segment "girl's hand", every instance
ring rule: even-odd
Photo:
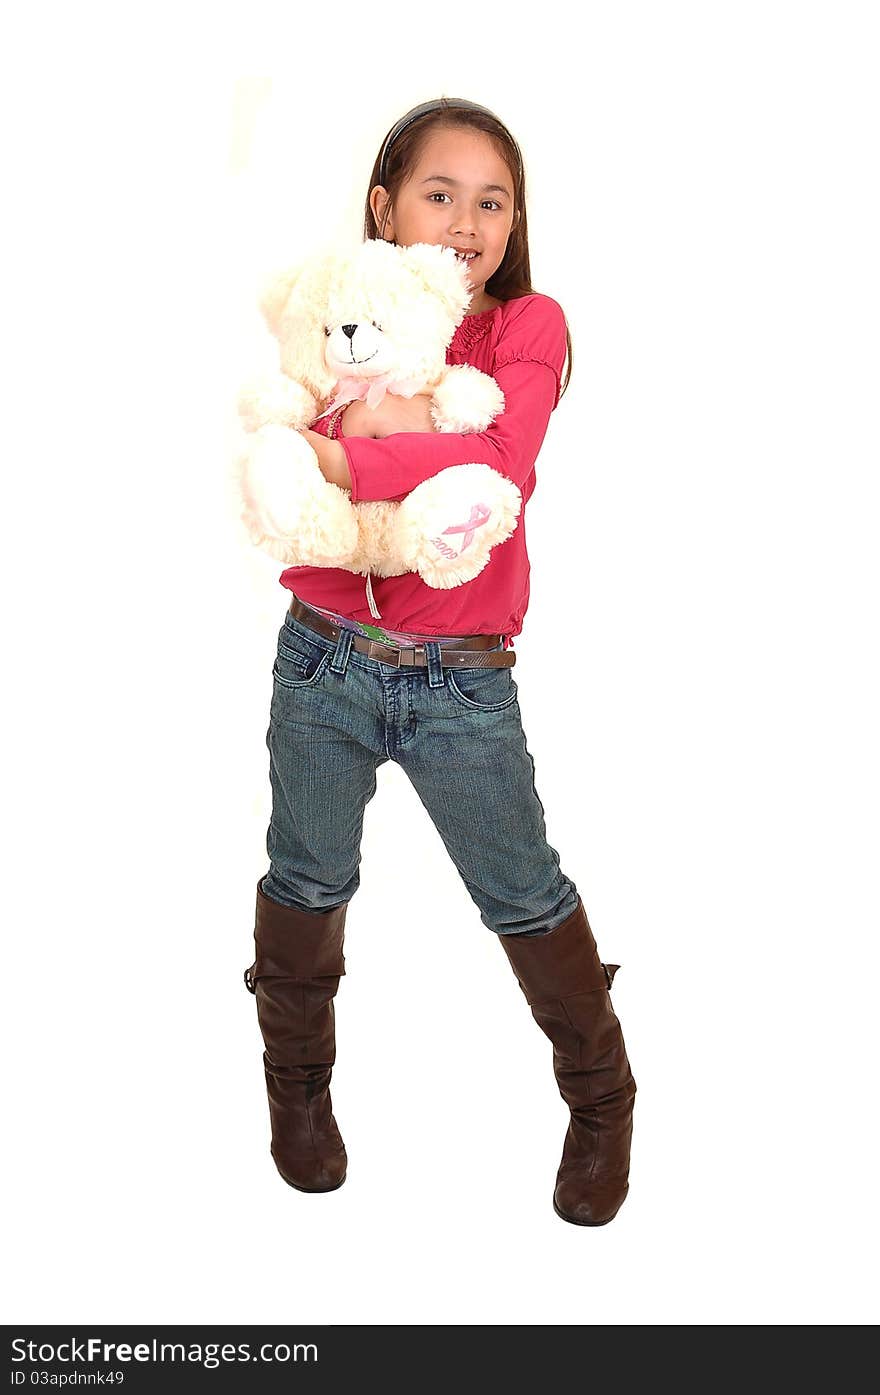
[[[348,490],[352,487],[348,463],[342,446],[335,440],[328,439],[321,433],[304,428],[300,433],[315,451],[320,469],[326,480]]]
[[[421,393],[410,399],[387,394],[376,408],[369,408],[363,400],[357,400],[347,405],[341,421],[343,435],[367,436],[376,439],[400,432],[432,432],[436,431],[431,414],[431,396]]]

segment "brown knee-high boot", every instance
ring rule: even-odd
[[[264,1061],[272,1133],[271,1152],[281,1177],[302,1192],[334,1191],[346,1180],[347,1153],[333,1115],[329,1085],[335,1057],[334,999],[344,968],[343,943],[347,902],[324,912],[307,912],[272,901],[262,891],[258,882],[255,930],[256,960],[245,973],[245,984],[256,997],[259,1023],[265,1046]]]
[[[554,1071],[561,1096],[572,1111],[554,1192],[554,1209],[561,1218],[576,1224],[596,1226],[612,1221],[627,1195],[634,1096],[636,1092],[620,1026],[610,1001],[609,988],[619,966],[602,964],[580,897],[576,909],[562,924],[541,935],[506,933],[499,936],[536,1021],[552,1043]]]

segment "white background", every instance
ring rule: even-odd
[[[871,4],[559,4],[530,7],[258,7],[80,7],[19,26],[4,58],[6,419],[4,539],[4,1056],[7,1072],[5,1321],[631,1324],[862,1323],[876,1320],[876,1100],[878,764],[877,718],[878,52]],[[521,142],[527,166],[533,285],[564,305],[574,341],[572,386],[551,420],[528,518],[533,591],[515,671],[550,840],[582,894],[603,958],[622,963],[613,989],[638,1085],[630,1197],[612,1225],[592,1231],[560,1222],[550,1202],[567,1119],[545,1039],[404,774],[390,763],[366,816],[361,888],[349,911],[332,1100],[351,1158],[348,1181],[337,1193],[309,1197],[285,1187],[272,1166],[255,1002],[244,988],[270,803],[265,743],[274,645],[287,600],[276,565],[243,538],[228,487],[236,386],[263,348],[251,290],[265,267],[359,223],[371,164],[388,126],[413,104],[444,93],[492,106]]]

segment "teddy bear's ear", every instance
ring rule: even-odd
[[[454,315],[457,324],[464,314],[470,302],[472,293],[467,281],[467,267],[458,261],[454,249],[444,246],[421,243],[415,243],[401,250],[402,260],[425,288],[437,296],[449,312]]]
[[[277,336],[282,315],[291,293],[303,274],[303,267],[298,264],[273,273],[262,282],[258,299],[259,307],[271,332]]]
[[[277,316],[274,332],[280,346],[280,365],[283,373],[303,386],[319,401],[331,395],[337,379],[328,369],[325,357],[326,338],[325,329],[328,300],[339,266],[338,256],[332,251],[308,259],[293,282]]]

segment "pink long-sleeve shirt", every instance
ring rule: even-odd
[[[470,364],[494,377],[505,395],[505,409],[485,432],[470,434],[402,432],[378,439],[337,435],[350,469],[352,502],[402,499],[424,480],[454,464],[482,461],[513,481],[521,490],[523,505],[513,535],[492,550],[488,563],[475,579],[444,591],[427,586],[416,573],[372,580],[373,595],[382,617],[378,623],[395,631],[434,635],[502,634],[505,649],[520,632],[529,601],[529,563],[526,540],[526,506],[536,486],[535,463],[553,411],[558,403],[566,349],[565,319],[560,305],[549,296],[534,292],[462,319],[446,353],[447,364]],[[367,625],[377,623],[369,607],[364,576],[339,568],[292,566],[282,572],[279,582],[306,602]],[[324,417],[313,428],[326,434],[329,418]]]

